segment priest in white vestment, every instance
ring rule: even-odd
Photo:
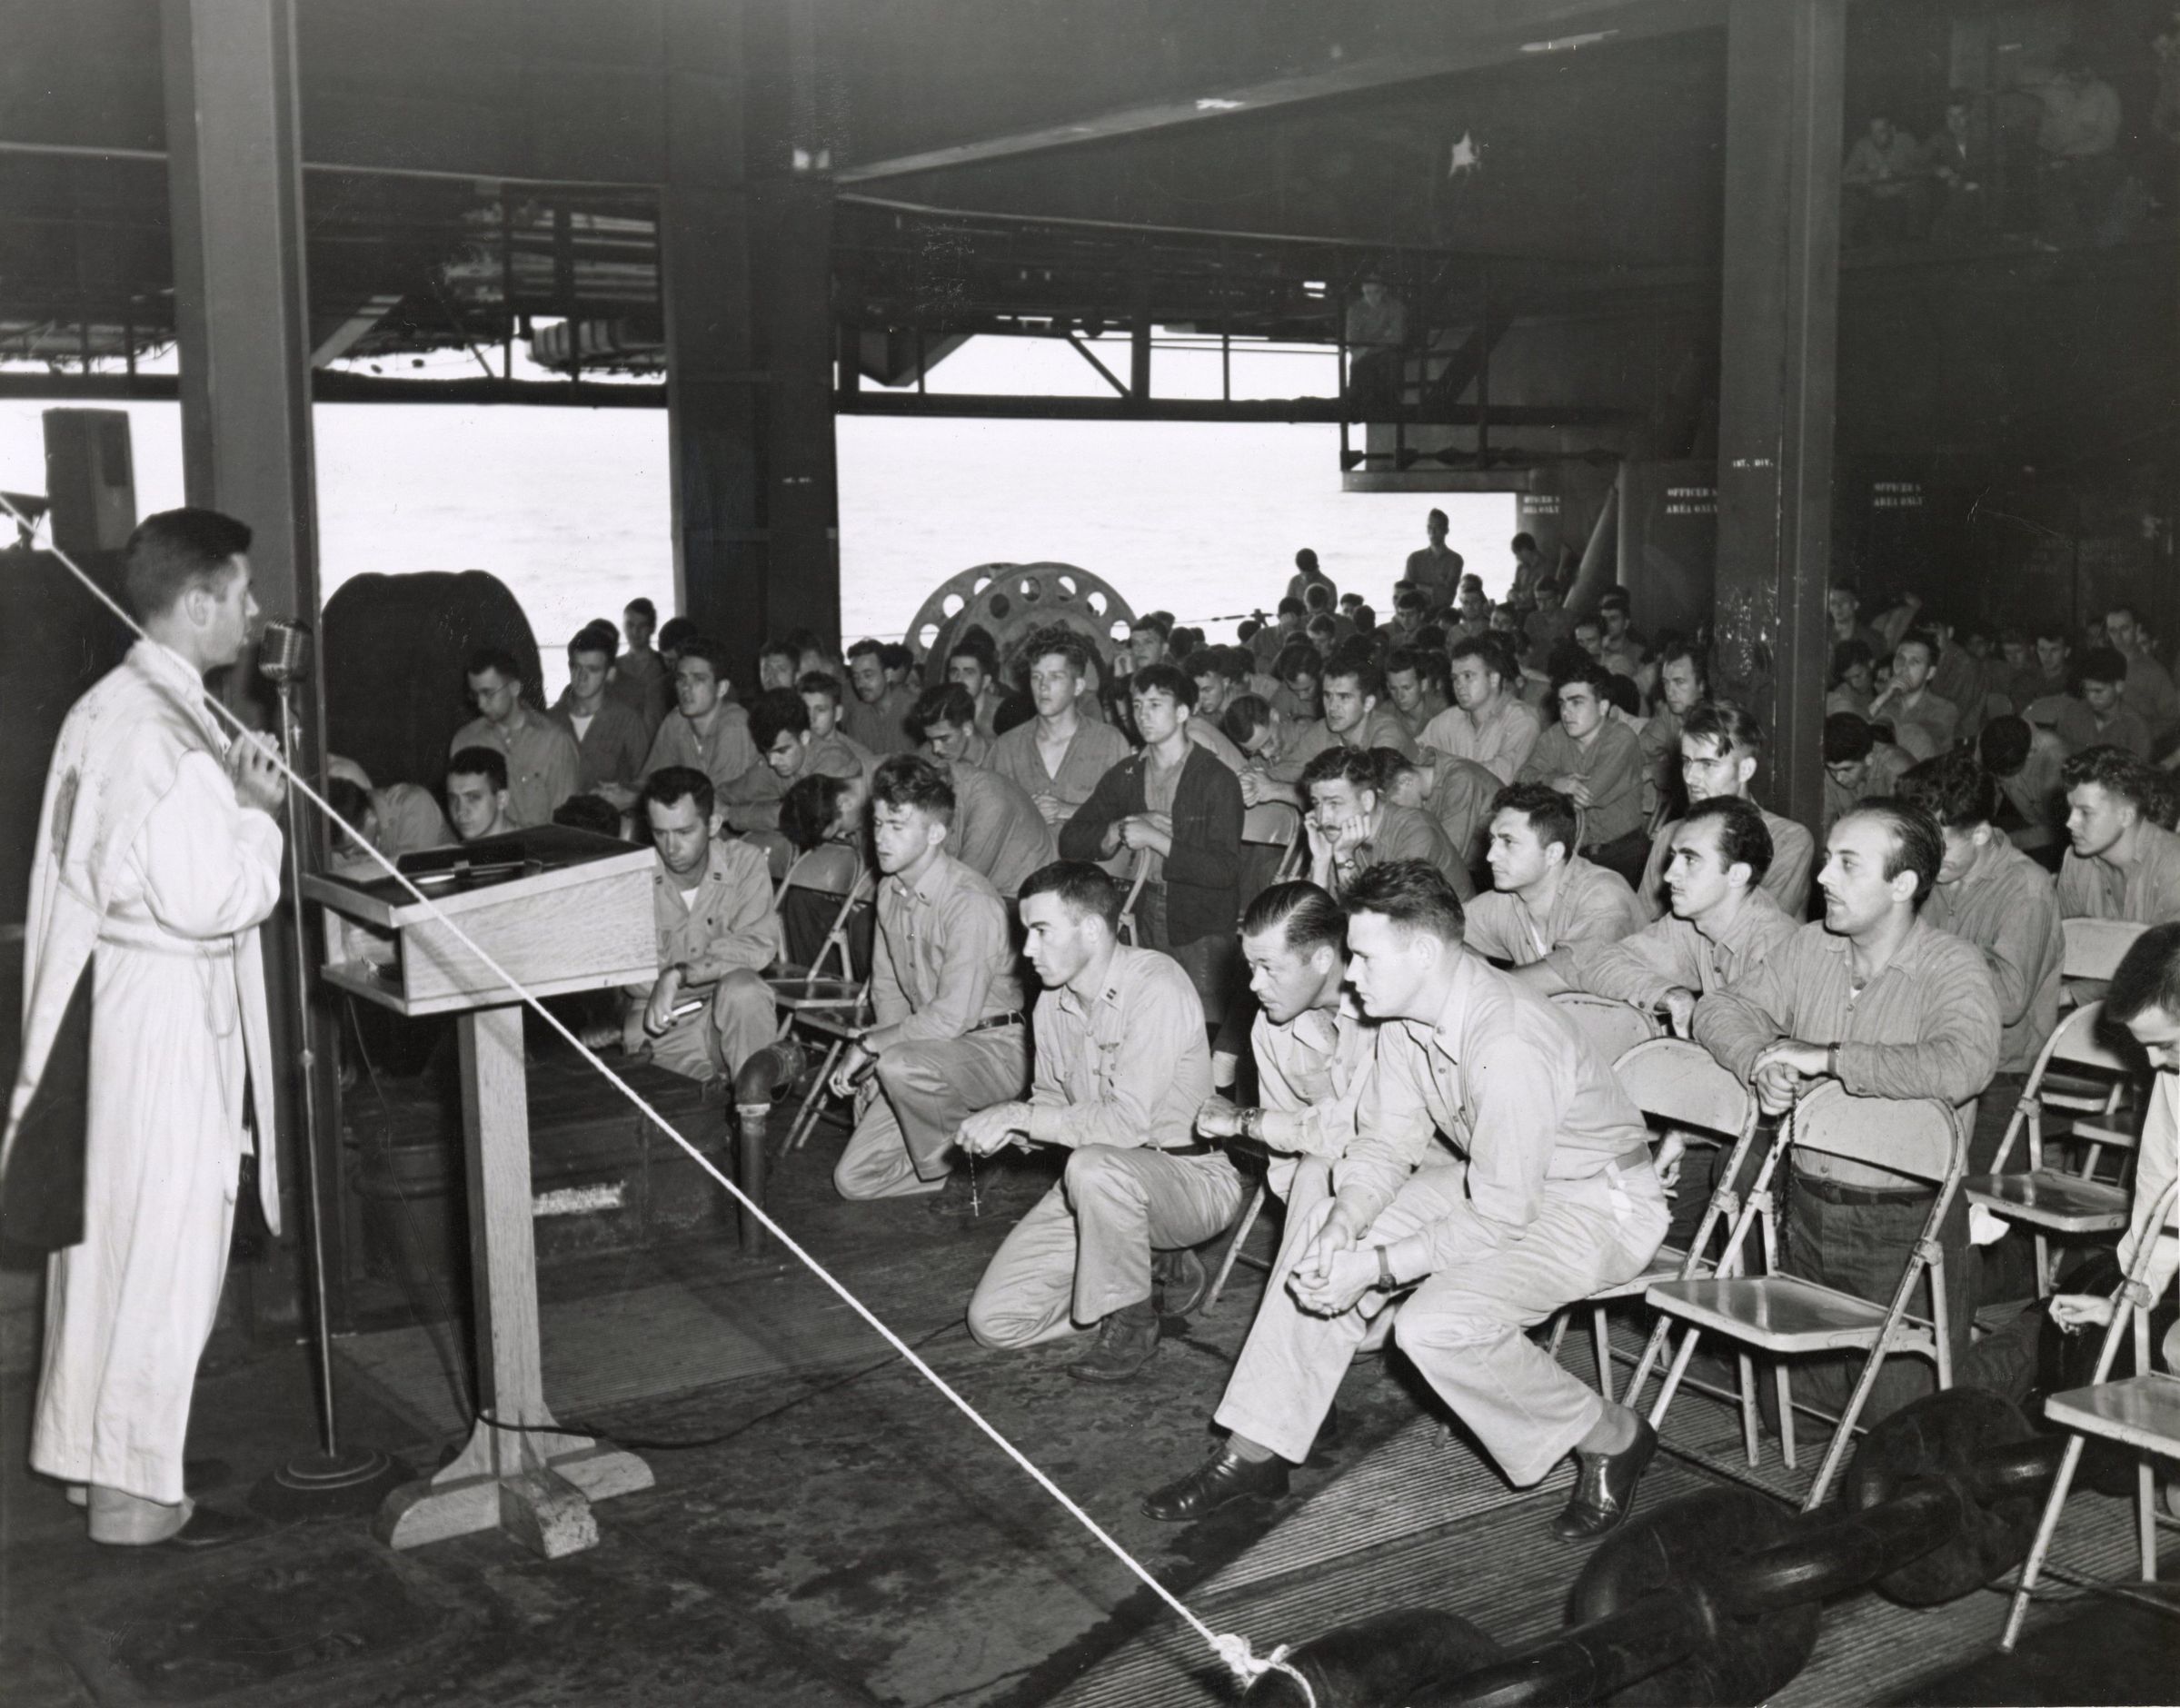
[[[29,1460],[87,1508],[91,1538],[111,1544],[203,1546],[231,1539],[247,1522],[192,1505],[183,1485],[184,1450],[196,1366],[213,1327],[228,1255],[240,1165],[254,1121],[264,1213],[278,1228],[271,1058],[258,926],[277,906],[282,875],[281,774],[255,740],[231,742],[207,706],[203,673],[237,660],[254,615],[244,524],[207,510],[179,510],[148,517],[129,542],[128,601],[148,634],[70,710],[49,770],[27,917],[24,1049],[0,1165],[26,1171],[54,1167],[56,1086],[74,1084],[79,1110],[61,1147],[72,1167],[80,1121],[81,1216],[49,1257],[45,1336]],[[77,988],[88,978],[87,1076]]]

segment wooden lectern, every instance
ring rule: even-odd
[[[441,1471],[389,1494],[373,1524],[376,1535],[396,1549],[480,1530],[501,1527],[548,1559],[594,1546],[599,1537],[590,1502],[652,1486],[651,1468],[637,1455],[560,1430],[543,1398],[522,1008],[513,991],[393,879],[304,877],[304,894],[324,908],[327,983],[408,1016],[458,1013],[482,1416],[463,1451]],[[652,852],[567,827],[543,827],[403,858],[399,865],[441,911],[534,995],[554,995],[649,981],[657,976]]]

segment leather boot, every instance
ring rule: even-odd
[[[1116,1383],[1130,1379],[1154,1357],[1160,1339],[1159,1317],[1148,1301],[1140,1301],[1110,1313],[1100,1323],[1096,1340],[1089,1351],[1068,1368],[1070,1375],[1079,1380],[1100,1383]]]

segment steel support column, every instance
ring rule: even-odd
[[[752,659],[761,631],[745,640],[739,631],[760,615],[765,548],[762,528],[762,477],[748,196],[743,163],[742,8],[697,0],[672,0],[667,9],[667,169],[660,212],[660,262],[668,359],[670,466],[677,600],[682,613]]]
[[[187,501],[235,514],[252,528],[255,597],[268,614],[317,624],[318,591],[307,306],[294,29],[291,0],[163,0],[162,18],[169,192]],[[284,908],[264,930],[274,1053],[283,1061],[315,1060],[321,1175],[338,1179],[339,1117],[329,1010],[314,1012],[308,1057],[298,1031],[293,937]],[[293,1201],[302,1172],[294,1164],[304,1135],[299,1085],[287,1078],[276,1088],[289,1234],[301,1229]],[[320,776],[323,693],[316,671],[297,699],[300,770]],[[264,709],[268,700],[248,654],[224,690],[230,704]],[[331,1316],[337,1325],[344,1316],[338,1216],[326,1227]],[[306,812],[305,869],[323,863],[324,828],[315,812]],[[258,1316],[287,1314],[282,1301],[259,1304]]]
[[[1811,826],[1820,821],[1823,776],[1821,738],[1827,650],[1825,599],[1830,560],[1838,284],[1839,178],[1845,51],[1845,0],[1731,0],[1727,35],[1724,244],[1717,501],[1717,640],[1718,689],[1752,703],[1772,733],[1773,767],[1765,792],[1777,810]]]
[[[756,649],[766,636],[805,625],[828,637],[839,631],[837,492],[832,436],[833,334],[830,291],[831,189],[823,174],[809,169],[815,149],[797,150],[795,76],[812,77],[806,35],[765,9],[719,5],[717,0],[668,0],[668,166],[661,209],[661,247],[669,365],[670,429],[677,590],[682,612],[731,648],[737,686],[752,678]]]

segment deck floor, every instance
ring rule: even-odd
[[[648,1457],[657,1486],[598,1506],[599,1547],[549,1564],[490,1533],[393,1554],[355,1518],[290,1525],[223,1554],[194,1558],[95,1548],[58,1492],[23,1471],[30,1383],[0,1382],[0,1656],[9,1706],[225,1703],[246,1708],[482,1703],[607,1708],[669,1703],[924,1705],[1230,1702],[1197,1643],[1130,1574],[803,1271],[775,1254],[743,1259],[721,1207],[690,1199],[652,1158],[660,1211],[670,1197],[687,1237],[628,1246],[631,1232],[564,1218],[540,1276],[548,1398]],[[1399,1356],[1360,1358],[1342,1386],[1343,1443],[1298,1475],[1289,1502],[1242,1504],[1190,1527],[1152,1524],[1135,1503],[1208,1450],[1207,1424],[1263,1282],[1242,1267],[1217,1310],[1170,1329],[1158,1358],[1134,1384],[1090,1389],[1065,1375],[1073,1345],[996,1355],[968,1341],[961,1306],[992,1248],[1053,1178],[1049,1157],[983,1169],[984,1216],[966,1225],[933,1219],[920,1202],[850,1207],[833,1197],[829,1171],[845,1136],[828,1126],[775,1172],[770,1203],[786,1226],[1120,1541],[1212,1624],[1267,1643],[1301,1639],[1362,1611],[1408,1604],[1452,1606],[1511,1643],[1551,1629],[1583,1550],[1552,1543],[1545,1525],[1566,1477],[1518,1494],[1443,1430]],[[338,1373],[346,1436],[430,1465],[461,1433],[460,1337],[417,1286],[385,1293],[370,1331],[343,1342]],[[1817,1660],[1782,1702],[1880,1701],[1921,1674],[1987,1651],[2004,1604],[1988,1596],[1912,1615],[1866,1597],[1834,1611]],[[223,1504],[312,1442],[310,1380],[301,1348],[255,1346],[223,1329],[201,1375],[190,1449],[233,1465]],[[540,1190],[610,1173],[629,1118],[590,1087],[547,1074],[538,1112]],[[1727,1410],[1692,1397],[1679,1406],[1646,1501],[1739,1472],[1738,1436]],[[2059,1559],[2075,1577],[2132,1575],[2123,1513],[2087,1495],[2071,1508]],[[411,1124],[446,1119],[427,1088],[398,1087]],[[691,1101],[672,1116],[708,1138],[724,1117]],[[1572,1335],[1565,1356],[1588,1375],[1588,1336]],[[1790,1495],[1774,1461],[1761,1478]]]

